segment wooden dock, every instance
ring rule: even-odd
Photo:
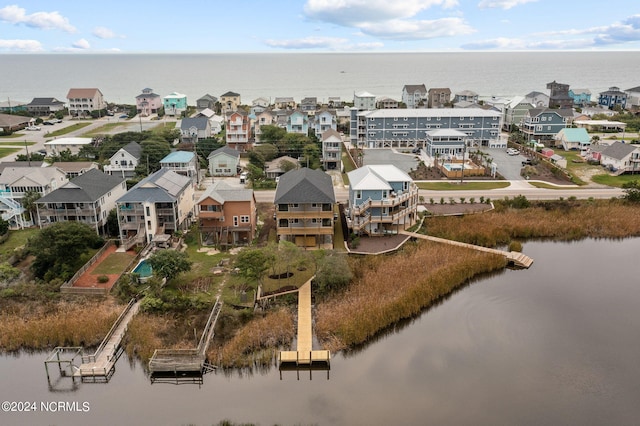
[[[298,289],[298,316],[297,347],[297,351],[281,351],[279,358],[280,369],[297,369],[301,367],[306,368],[329,369],[330,365],[330,351],[326,350],[313,350],[312,320],[311,309],[311,279]]]
[[[139,310],[140,301],[132,299],[114,323],[101,343],[93,354],[85,355],[83,347],[56,347],[45,361],[45,366],[49,380],[49,364],[58,364],[61,376],[70,376],[74,378],[78,377],[83,381],[108,381],[115,370],[115,364],[121,352],[121,343],[130,322]],[[81,358],[81,363],[78,367],[75,363],[76,358]],[[62,365],[66,366],[63,370]]]
[[[210,342],[213,337],[216,323],[223,304],[218,297],[213,307],[200,339],[197,347],[192,349],[156,349],[149,363],[149,369],[152,374],[171,374],[173,375],[194,373],[199,374],[203,374],[211,368],[206,362],[206,353]]]
[[[500,255],[505,257],[509,263],[515,266],[523,268],[528,268],[533,264],[533,259],[520,252],[513,251],[509,252],[461,242],[426,235],[402,230],[398,233],[412,237],[436,242],[446,244],[459,246],[494,254]]]

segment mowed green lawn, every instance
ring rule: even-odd
[[[117,252],[110,255],[94,269],[92,275],[111,275],[118,274],[122,273],[132,260],[135,256],[133,252],[128,251],[128,252],[121,253]]]

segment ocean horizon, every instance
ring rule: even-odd
[[[379,97],[388,97],[400,100],[403,86],[407,84],[423,84],[427,87],[449,87],[453,93],[464,90],[473,90],[482,98],[524,95],[532,91],[547,93],[546,84],[552,81],[568,84],[574,89],[589,89],[592,93],[592,100],[597,100],[598,93],[615,86],[623,90],[640,85],[634,71],[640,66],[640,56],[621,51],[605,52],[502,52],[380,53],[168,53],[40,54],[3,54],[0,70],[0,101],[29,102],[36,97],[54,97],[64,102],[69,88],[91,87],[99,88],[108,102],[133,104],[143,88],[150,88],[161,97],[173,92],[186,94],[189,105],[195,105],[196,100],[207,93],[217,97],[228,91],[240,93],[243,104],[250,104],[256,98],[292,97],[299,103],[303,97],[317,97],[319,102],[326,102],[329,97],[339,97],[344,101],[353,101],[353,93],[365,91]]]

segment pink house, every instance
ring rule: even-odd
[[[153,93],[152,89],[148,88],[143,89],[141,94],[136,97],[136,103],[137,113],[143,116],[148,116],[152,114],[157,114],[158,110],[162,107],[163,103],[160,95]]]

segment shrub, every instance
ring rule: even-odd
[[[511,251],[522,252],[522,244],[518,241],[511,241],[509,244],[508,248],[510,252]]]
[[[98,283],[102,283],[103,284],[108,282],[109,281],[109,277],[105,275],[99,275],[97,279]]]

